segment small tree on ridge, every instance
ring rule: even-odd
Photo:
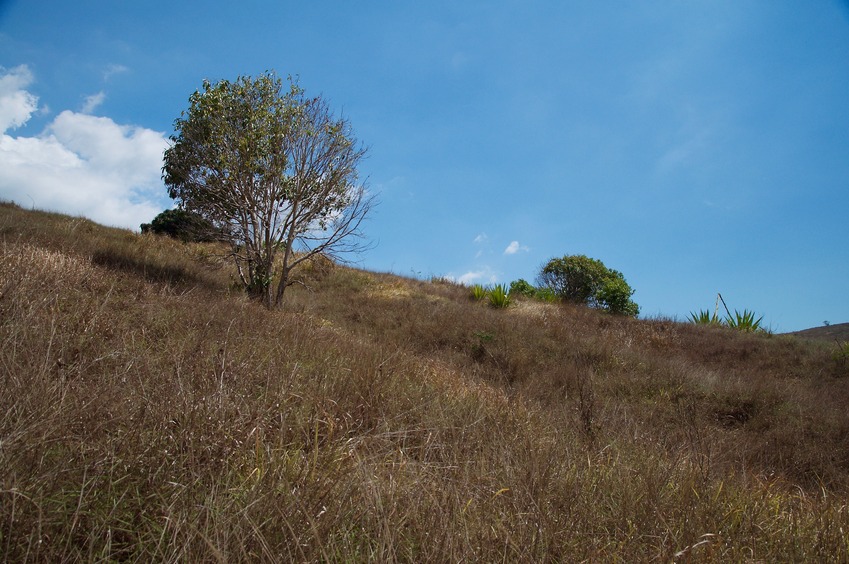
[[[359,145],[346,118],[334,118],[322,97],[307,98],[295,81],[289,80],[288,89],[272,71],[255,78],[243,76],[234,81],[204,82],[202,89],[191,95],[189,108],[175,122],[176,134],[171,136],[172,146],[165,151],[163,178],[172,198],[184,209],[195,212],[213,224],[232,245],[232,253],[242,282],[248,293],[270,307],[281,303],[286,288],[292,283],[291,271],[318,252],[333,258],[365,248],[360,225],[374,203],[359,180],[357,168],[366,151]]]

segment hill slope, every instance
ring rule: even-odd
[[[830,341],[838,341],[845,342],[849,341],[849,323],[843,323],[839,324],[834,324],[826,326],[812,328],[791,333],[789,334],[808,339],[812,339]]]
[[[194,245],[97,226],[89,221],[0,205],[0,545],[7,560],[121,559],[162,561],[257,560],[267,561],[652,560],[848,560],[849,442],[847,367],[826,347],[790,337],[750,335],[660,320],[644,321],[607,316],[584,308],[525,302],[501,311],[470,300],[464,287],[312,263],[289,293],[285,309],[268,312],[230,288],[232,272],[212,246]]]

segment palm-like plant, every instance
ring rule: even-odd
[[[483,300],[487,295],[487,291],[485,287],[479,284],[475,284],[471,290],[471,296],[473,300],[479,301]]]
[[[730,327],[745,332],[754,332],[762,329],[761,324],[764,316],[755,319],[755,312],[750,310],[744,309],[742,313],[735,309],[734,316],[729,316],[726,320],[726,324]]]
[[[509,290],[506,284],[497,284],[488,292],[489,302],[493,307],[502,308],[509,306],[511,301],[509,295]]]
[[[691,312],[688,318],[692,323],[708,325],[718,325],[722,324],[722,320],[716,315],[716,312],[712,313],[708,310],[701,310],[697,312]]]

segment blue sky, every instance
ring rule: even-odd
[[[203,80],[232,79],[269,70],[298,76],[308,94],[320,94],[349,119],[370,154],[360,170],[381,201],[365,228],[377,247],[358,258],[364,268],[420,277],[447,276],[473,284],[533,280],[540,265],[553,256],[584,253],[624,273],[645,316],[684,317],[695,309],[712,308],[718,291],[733,309],[755,309],[778,332],[849,320],[849,4],[835,1],[721,1],[585,2],[581,1],[351,2],[30,2],[0,1],[0,195],[24,206],[84,215],[103,223],[134,228],[171,205],[160,178],[161,156],[173,123]]]

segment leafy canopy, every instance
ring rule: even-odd
[[[612,313],[636,316],[639,312],[639,307],[631,298],[634,291],[628,284],[621,272],[606,267],[601,261],[582,255],[567,255],[560,258],[553,258],[541,267],[537,280],[540,287],[546,288],[563,300],[605,310]]]
[[[210,222],[233,243],[233,256],[246,291],[270,306],[280,302],[286,287],[292,282],[291,270],[318,252],[334,258],[340,253],[361,250],[359,225],[371,207],[371,199],[366,197],[364,186],[358,182],[357,165],[366,152],[357,143],[347,120],[334,118],[322,97],[309,98],[291,77],[287,86],[272,71],[255,78],[243,76],[234,81],[204,82],[202,89],[190,95],[189,108],[176,121],[171,147],[165,151],[163,177],[171,197],[184,209],[197,213]],[[278,282],[276,294],[271,288],[275,278]],[[279,250],[283,257],[275,262]]]

